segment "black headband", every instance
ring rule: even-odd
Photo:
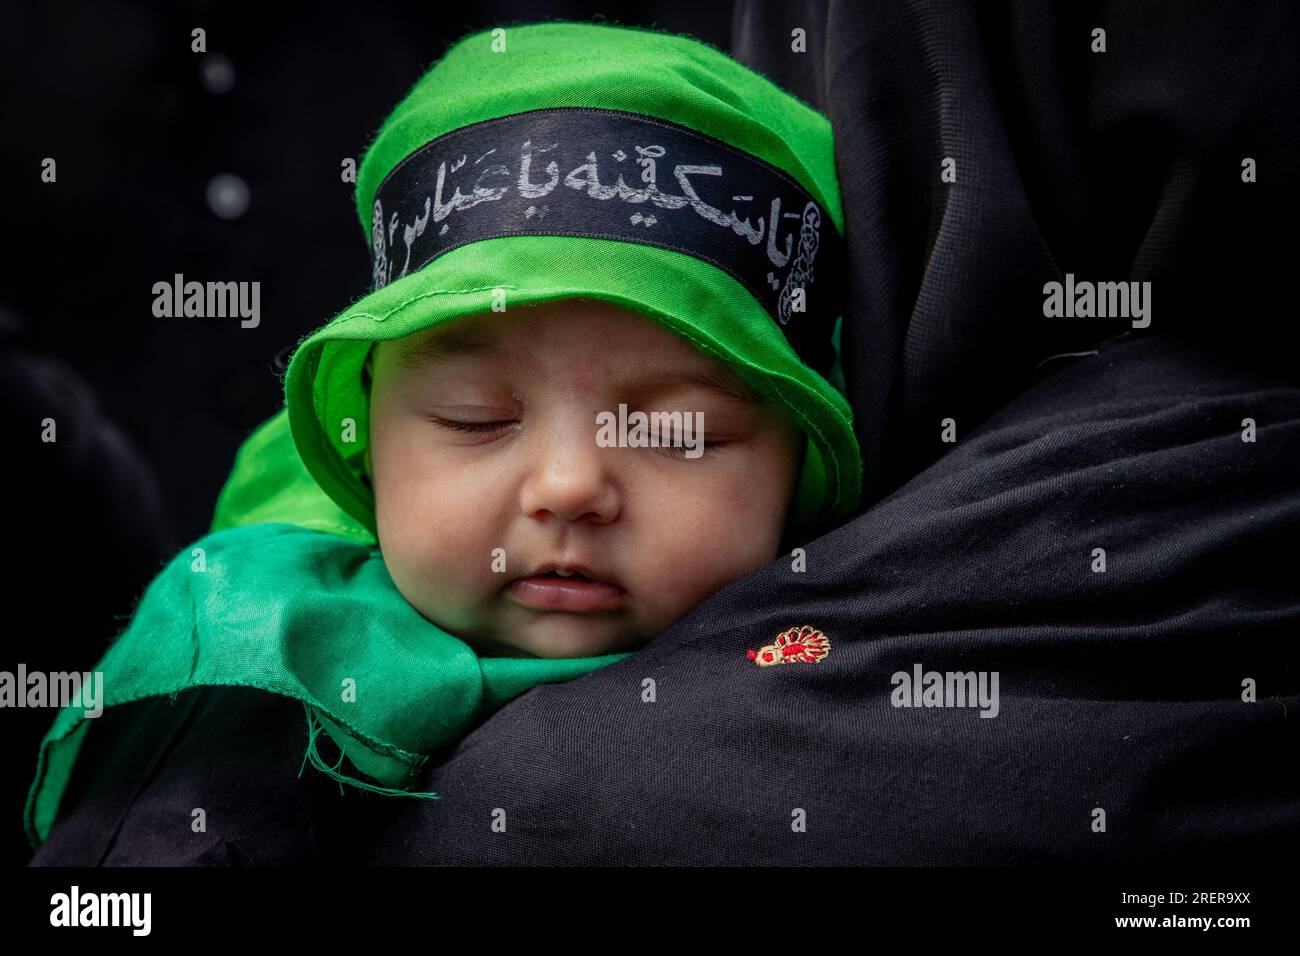
[[[825,376],[833,361],[832,332],[842,308],[844,242],[820,205],[788,174],[762,159],[694,130],[658,118],[617,110],[576,107],[541,109],[483,121],[444,134],[408,156],[391,171],[376,191],[372,219],[372,271],[375,290],[424,266],[446,252],[477,240],[514,235],[558,235],[612,239],[680,251],[720,268],[744,285],[769,313],[803,362]],[[804,311],[797,311],[798,288],[804,289]],[[672,185],[660,192],[660,179]]]

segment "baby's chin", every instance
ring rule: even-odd
[[[548,619],[532,622],[532,627],[524,626],[507,635],[476,636],[463,639],[482,657],[502,657],[558,659],[594,657],[634,650],[648,642],[650,637],[608,624],[576,619],[585,615],[552,613],[547,615]]]

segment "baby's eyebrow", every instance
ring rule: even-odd
[[[482,356],[517,361],[526,357],[524,352],[512,346],[504,346],[491,340],[474,336],[452,329],[429,335],[412,344],[403,344],[397,358],[398,363],[408,370],[417,371],[440,359],[463,356]]]
[[[625,387],[648,392],[676,385],[694,386],[750,404],[764,405],[768,400],[733,373],[708,369],[663,369],[649,374],[629,376],[624,383]]]

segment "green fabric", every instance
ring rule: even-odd
[[[377,544],[375,535],[336,505],[320,488],[303,465],[289,430],[287,409],[282,409],[254,431],[238,450],[230,478],[219,495],[210,532],[267,521],[292,523],[303,527],[328,532],[367,545]]]
[[[246,439],[217,502],[210,532],[181,553],[151,582],[128,626],[94,669],[103,672],[105,707],[202,686],[248,686],[303,701],[307,725],[306,759],[333,777],[383,793],[405,794],[426,762],[510,699],[541,683],[573,679],[630,654],[574,659],[480,658],[470,646],[421,617],[394,587],[376,544],[373,495],[360,478],[368,436],[368,400],[360,373],[373,344],[490,310],[492,289],[505,288],[507,307],[570,297],[600,298],[638,311],[730,365],[751,385],[789,410],[808,436],[791,527],[844,520],[857,508],[862,466],[838,362],[828,381],[804,366],[764,308],[729,274],[682,253],[613,240],[552,236],[509,236],[470,243],[368,295],[298,344],[285,377],[285,406]],[[786,171],[814,196],[840,231],[843,225],[829,122],[822,115],[713,48],[684,36],[607,25],[550,23],[506,28],[507,52],[493,54],[490,30],[464,37],[421,79],[383,125],[360,166],[355,201],[368,242],[373,192],[395,164],[440,134],[485,119],[543,107],[584,106],[636,111],[683,124],[747,150]],[[34,847],[47,837],[90,721],[67,707],[42,742],[24,820]],[[314,744],[322,731],[334,739],[354,768],[379,786],[347,776],[322,761]],[[348,678],[356,681],[355,701],[344,696]]]
[[[103,705],[107,707],[202,686],[245,686],[303,700],[357,768],[391,789],[412,785],[430,755],[454,743],[507,700],[540,683],[569,680],[631,654],[575,659],[479,657],[471,647],[424,619],[395,589],[378,549],[332,534],[281,523],[258,523],[205,535],[171,561],[149,586],[130,623],[94,669],[103,672]],[[78,707],[62,708],[41,747],[36,780],[27,800],[26,825],[34,846],[46,838],[89,721]]]

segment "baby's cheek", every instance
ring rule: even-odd
[[[737,492],[724,518],[717,513],[682,527],[679,533],[662,537],[656,545],[647,547],[643,553],[654,555],[645,566],[642,587],[657,622],[663,626],[681,617],[707,598],[742,577],[776,559],[781,529],[780,505],[766,500],[752,501],[743,500],[747,493]]]
[[[435,595],[434,581],[448,586],[445,550],[438,544],[454,538],[444,526],[438,513],[410,489],[390,486],[376,488],[377,519],[380,547],[391,577],[405,597],[423,610]]]
[[[656,550],[654,559],[643,568],[636,585],[645,606],[650,609],[647,619],[660,631],[686,614],[703,600],[737,577],[734,557],[719,540],[709,545],[708,540],[693,536],[680,539],[672,546]]]

